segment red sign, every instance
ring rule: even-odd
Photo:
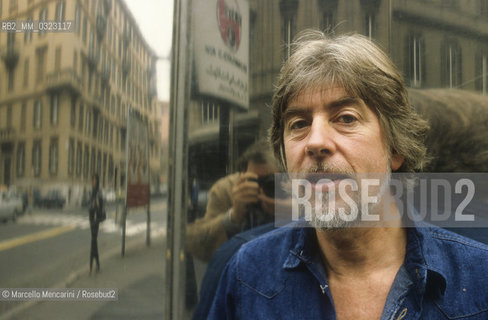
[[[238,6],[236,1],[231,2],[228,0],[218,0],[217,5],[217,16],[220,33],[223,40],[226,45],[230,48],[235,51],[239,48],[241,37],[242,17]]]

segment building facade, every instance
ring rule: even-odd
[[[161,122],[157,102],[155,63],[155,55],[142,36],[135,20],[122,0],[82,0],[78,1],[54,0],[0,0],[0,20],[31,21],[68,21],[72,23],[71,32],[25,31],[18,33],[0,32],[0,184],[11,185],[28,192],[31,202],[35,195],[43,194],[52,189],[59,189],[65,196],[69,205],[80,205],[86,198],[91,186],[91,175],[99,172],[101,186],[118,191],[125,187],[127,118],[129,110],[139,112],[148,128],[152,181],[159,181],[160,128]]]

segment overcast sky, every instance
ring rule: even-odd
[[[158,99],[165,101],[169,101],[169,91],[170,67],[169,58],[171,47],[173,12],[173,0],[124,0],[131,11],[146,41],[159,57],[168,59],[159,59],[157,65],[158,91]]]

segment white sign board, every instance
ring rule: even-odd
[[[249,92],[248,88],[249,78],[249,4],[247,0],[194,0],[192,18],[193,25],[192,32],[194,49],[193,54],[195,65],[196,84],[198,89],[198,93],[216,97],[247,109],[249,104]]]

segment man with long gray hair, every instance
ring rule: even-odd
[[[244,245],[229,263],[221,279],[210,315],[212,319],[450,319],[488,319],[488,246],[433,226],[421,224],[407,229],[399,218],[386,225],[372,225],[356,219],[343,219],[355,214],[349,200],[357,202],[360,213],[371,210],[379,217],[393,217],[401,215],[390,188],[390,172],[418,172],[426,163],[426,149],[423,142],[429,127],[409,103],[406,89],[400,74],[388,57],[373,42],[360,35],[325,36],[322,32],[309,31],[300,36],[294,44],[293,53],[282,68],[273,99],[273,121],[271,129],[271,141],[275,154],[290,177],[300,177],[308,181],[314,191],[324,195],[322,207],[314,203],[310,228],[296,227],[280,228]],[[368,190],[369,194],[362,194],[357,182],[365,178],[377,178],[380,182]],[[330,192],[347,181],[353,182],[343,198]],[[376,206],[363,205],[372,194],[377,198]]]

